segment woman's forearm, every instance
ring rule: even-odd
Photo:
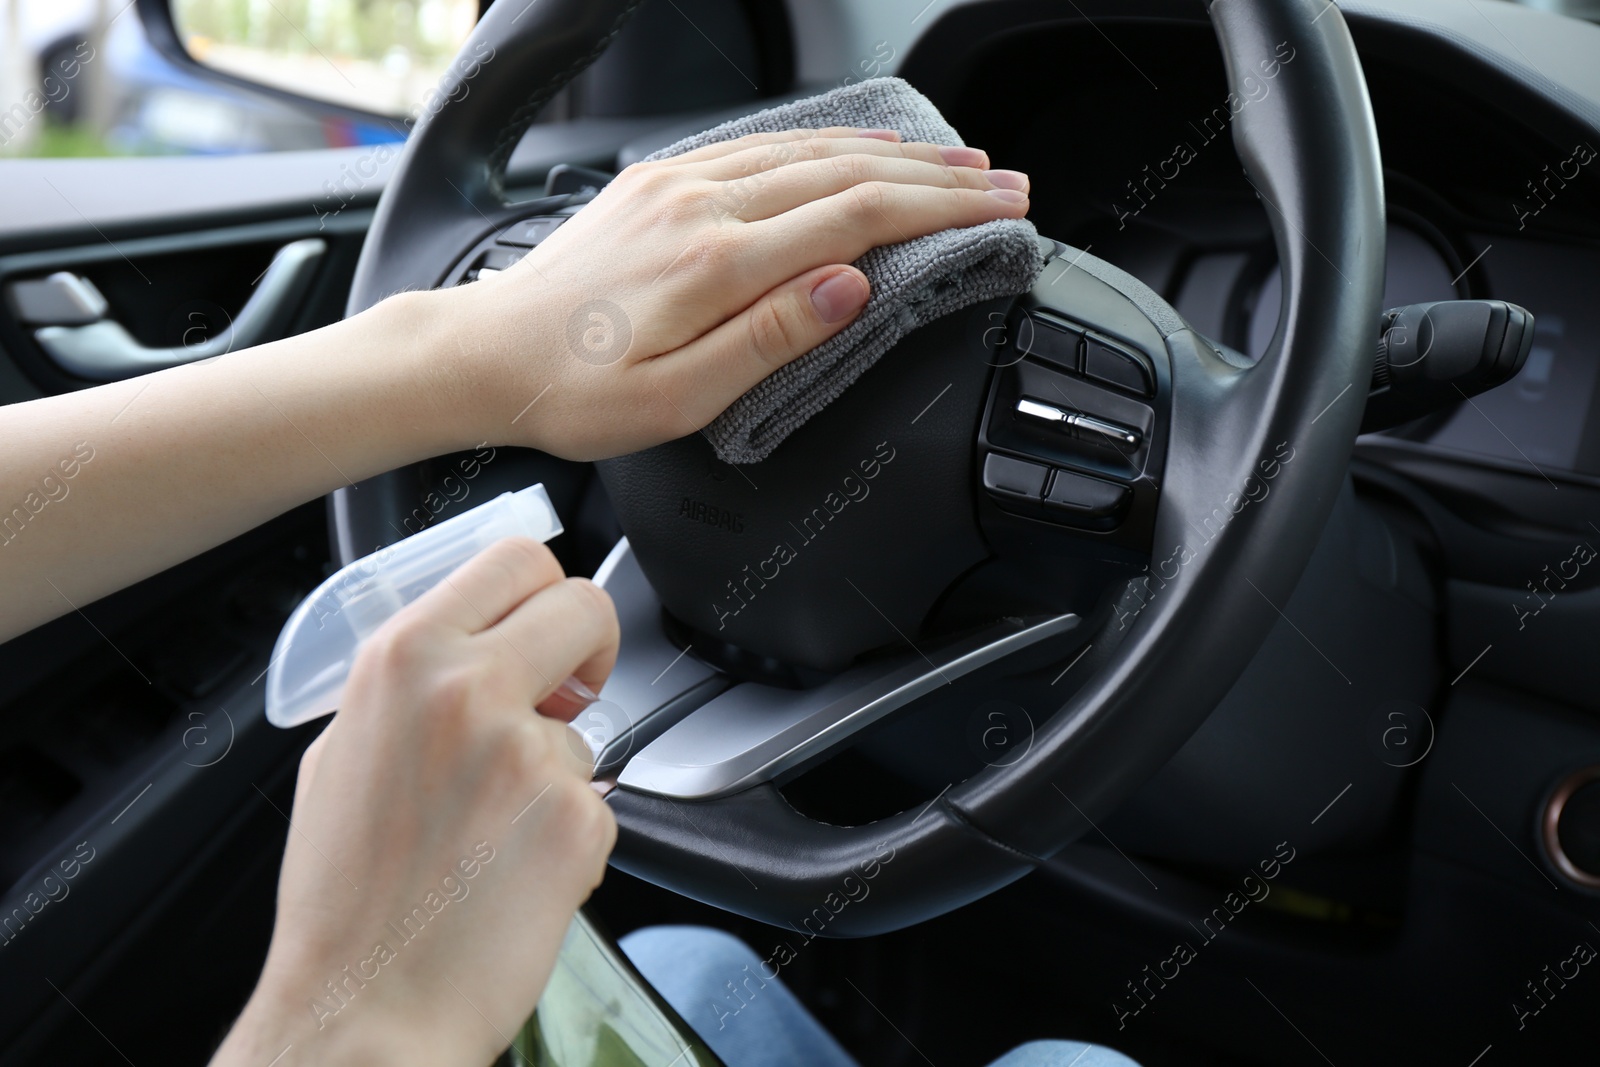
[[[892,133],[834,129],[753,136],[626,169],[598,197],[509,270],[465,287],[392,297],[360,315],[309,334],[116,384],[0,408],[0,641],[199,553],[316,496],[414,461],[484,443],[522,445],[583,461],[639,450],[700,429],[772,371],[826,341],[853,320],[869,297],[867,280],[852,264],[873,246],[1027,213],[1026,176],[990,170],[981,150],[899,142]]]
[[[0,639],[8,638],[203,551],[317,496],[409,462],[477,444],[448,304],[459,294],[444,291],[395,297],[354,318],[300,336],[133,380],[0,408],[0,582],[8,592],[0,606]]]

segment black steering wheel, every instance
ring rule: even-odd
[[[622,656],[589,727],[621,831],[614,864],[677,892],[778,925],[806,923],[829,935],[860,936],[902,927],[959,907],[1022,876],[1109,813],[1186,742],[1252,659],[1297,583],[1341,487],[1371,374],[1384,264],[1384,201],[1378,144],[1362,72],[1345,21],[1328,0],[1215,0],[1205,5],[1225,58],[1237,155],[1271,220],[1283,277],[1280,328],[1257,363],[1199,335],[1149,287],[1100,259],[1052,241],[1038,285],[1017,300],[991,301],[914,332],[760,465],[726,468],[697,435],[600,465],[626,536],[596,575],[615,597],[623,624]],[[479,58],[412,135],[366,239],[348,309],[351,314],[398,290],[458,283],[519,224],[534,232],[581,208],[568,197],[508,205],[500,189],[508,157],[541,105],[606,48],[638,0],[505,0],[491,7],[462,52]],[[888,744],[914,763],[906,738],[988,721],[1027,730],[992,759],[977,751],[929,773],[937,787],[870,820],[804,814],[786,787],[851,744]],[[423,488],[409,469],[333,499],[339,545],[371,547],[390,539]],[[1292,55],[1268,96],[1249,101],[1246,79],[1277,70]],[[1118,13],[1171,15],[1171,3],[1131,0]],[[1000,720],[985,702],[998,692],[1010,700]]]

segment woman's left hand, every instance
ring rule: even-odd
[[[485,440],[524,445],[582,461],[625,453],[698,431],[773,370],[821,344],[852,321],[868,300],[868,281],[851,264],[871,248],[953,228],[1026,214],[1028,179],[1017,172],[988,170],[988,156],[978,149],[900,142],[894,133],[840,128],[754,135],[626,169],[593,201],[505,273],[439,295],[456,301],[467,380],[475,383]]]

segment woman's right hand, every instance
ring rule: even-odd
[[[614,817],[589,782],[591,768],[583,741],[563,721],[579,709],[555,691],[569,675],[598,691],[616,659],[619,625],[608,594],[586,579],[566,578],[551,552],[537,541],[510,537],[491,546],[388,621],[364,646],[351,672],[342,709],[302,760],[280,882],[277,921],[264,973],[250,1003],[214,1063],[263,1065],[292,1045],[281,1064],[351,1062],[482,1066],[502,1050],[533,1010],[576,909],[601,880],[616,831]]]

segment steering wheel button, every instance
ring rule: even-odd
[[[490,248],[485,253],[479,268],[497,272],[507,269],[523,258],[527,253],[520,249]]]
[[[499,243],[524,247],[534,247],[546,238],[565,220],[561,217],[537,217],[516,222],[498,237]]]
[[[1089,517],[1106,517],[1115,513],[1130,493],[1126,486],[1062,470],[1056,470],[1044,499],[1047,504]]]
[[[1074,372],[1079,369],[1082,335],[1065,324],[1035,313],[1026,316],[1019,325],[1017,332],[1017,344],[1023,355],[1036,358]]]
[[[985,488],[993,492],[1026,497],[1037,500],[1042,495],[1049,468],[1043,465],[992,453],[986,457],[983,472],[983,483]]]
[[[1150,371],[1143,359],[1091,336],[1086,339],[1083,365],[1085,375],[1092,379],[1148,397],[1154,392]]]

